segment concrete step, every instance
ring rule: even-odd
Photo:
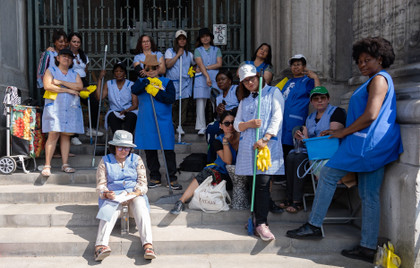
[[[338,253],[344,248],[349,248],[358,243],[358,229],[348,225],[331,225],[325,226],[326,237],[319,241],[297,240],[288,238],[284,235],[288,229],[298,228],[298,224],[273,224],[269,226],[277,239],[268,243],[254,236],[248,236],[243,224],[232,225],[216,225],[182,226],[172,225],[163,227],[159,226],[152,226],[154,246],[158,254],[168,255],[189,254],[197,254],[250,253],[251,255],[264,253],[277,254],[286,254],[297,253],[301,254]],[[39,228],[0,228],[0,247],[3,256],[82,256],[93,253],[97,230],[95,226],[89,227],[61,227]],[[142,251],[138,234],[133,225],[129,234],[121,237],[119,228],[114,228],[109,244],[113,251],[113,255],[137,254]]]
[[[144,260],[141,252],[125,255],[115,255],[114,252],[99,265],[104,268],[125,267],[132,267],[136,265],[148,265],[148,267],[197,268],[206,268],[210,267],[225,268],[253,268],[257,267],[272,268],[286,267],[301,268],[311,267],[312,268],[335,268],[352,267],[365,268],[372,267],[372,264],[362,261],[345,258],[340,254],[335,252],[314,254],[272,253],[263,253],[251,254],[247,253],[237,254],[228,253],[216,254],[199,254],[191,255],[186,252],[178,255],[166,255],[158,253],[158,258],[152,261]],[[98,264],[93,258],[93,253],[86,251],[85,256],[58,256],[44,257],[40,256],[34,257],[1,257],[3,267],[29,268],[72,267],[86,267]]]

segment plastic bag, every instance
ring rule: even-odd
[[[401,260],[399,256],[395,254],[394,247],[393,245],[389,240],[387,244],[386,242],[381,248],[379,245],[375,258],[375,267],[380,268],[396,268],[400,267],[401,263]]]

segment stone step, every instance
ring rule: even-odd
[[[349,225],[331,225],[325,226],[326,237],[319,241],[297,240],[285,237],[286,230],[297,228],[298,224],[290,224],[280,223],[269,226],[277,239],[269,243],[265,242],[254,236],[248,236],[243,224],[219,225],[181,226],[173,225],[152,227],[154,247],[158,254],[166,255],[193,254],[206,254],[247,253],[252,255],[264,253],[277,254],[281,255],[295,253],[303,254],[338,253],[344,248],[349,248],[358,243],[358,229]],[[0,228],[0,247],[2,256],[81,256],[93,254],[97,230],[96,226],[89,227],[60,227],[38,228]],[[132,226],[129,235],[121,236],[119,228],[114,228],[109,245],[113,251],[113,255],[127,255],[137,254],[142,251],[137,230]]]
[[[56,204],[58,203],[28,204],[0,204],[0,227],[42,227],[87,226],[98,226],[98,221],[96,215],[98,211],[98,207],[97,202],[86,204],[74,203]],[[249,210],[236,210],[232,209],[227,212],[222,212],[214,214],[205,213],[201,211],[187,209],[176,217],[168,212],[173,208],[173,204],[152,205],[150,213],[153,226],[182,225],[210,225],[231,224],[246,223],[250,215]],[[304,222],[310,213],[302,211],[296,214],[285,213],[277,214],[269,213],[268,220],[273,223],[284,222],[292,222],[299,223]],[[329,210],[329,216],[335,216],[344,215],[347,211],[336,209]]]
[[[366,262],[345,258],[344,260],[342,255],[334,252],[310,254],[286,253],[263,253],[251,254],[247,253],[237,254],[230,253],[214,254],[196,254],[192,255],[187,252],[176,255],[164,255],[157,251],[158,257],[152,261],[144,260],[141,252],[125,255],[116,255],[114,252],[99,265],[104,268],[125,267],[132,267],[136,265],[148,265],[152,267],[193,268],[206,268],[210,267],[227,268],[250,268],[261,267],[268,268],[289,267],[300,268],[304,267],[319,268],[330,268],[349,267],[368,268],[373,266]],[[88,267],[96,264],[93,258],[93,253],[86,251],[83,256],[49,256],[45,257],[41,256],[33,257],[6,257],[2,256],[1,260],[4,267],[14,267],[18,268],[29,267],[34,268],[57,267]]]

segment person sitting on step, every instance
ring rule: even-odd
[[[117,130],[114,134],[112,141],[108,142],[111,153],[103,157],[98,166],[96,176],[97,183],[96,190],[99,195],[99,207],[102,207],[107,199],[113,200],[119,194],[135,195],[136,197],[128,201],[128,206],[129,210],[133,215],[137,226],[144,251],[144,259],[155,259],[156,257],[152,244],[152,232],[150,215],[148,207],[148,200],[146,194],[148,190],[147,184],[146,169],[140,156],[132,152],[136,146],[133,142],[133,134],[124,130]],[[120,203],[108,221],[101,219],[99,225],[95,247],[95,261],[101,261],[111,254],[111,248],[108,246],[110,235],[121,212],[123,204]]]
[[[232,182],[226,169],[226,165],[234,165],[236,162],[236,156],[239,144],[239,133],[237,133],[233,127],[233,123],[235,118],[235,113],[231,111],[225,111],[220,118],[220,127],[224,134],[219,135],[214,142],[214,147],[217,154],[217,158],[213,164],[206,167],[194,178],[179,200],[175,203],[174,207],[170,212],[171,214],[178,215],[181,211],[185,209],[185,202],[189,200],[193,196],[194,192],[203,181],[207,179],[207,177],[212,176],[214,182],[218,183],[222,180],[227,180],[226,188],[228,190],[232,189]]]

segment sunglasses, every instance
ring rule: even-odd
[[[232,121],[226,121],[222,123],[224,126],[229,127],[229,126],[234,124],[234,122]]]
[[[128,152],[132,149],[129,147],[116,147],[117,151],[121,152],[122,151]]]
[[[151,70],[157,70],[158,68],[158,66],[152,66],[151,67],[147,67],[146,66],[145,71],[148,72]]]

